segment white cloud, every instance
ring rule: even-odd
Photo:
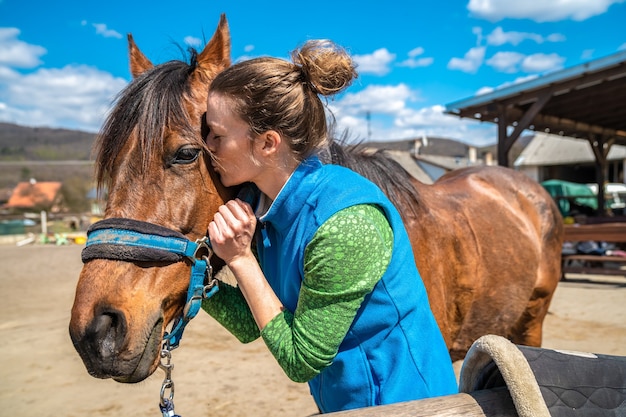
[[[409,58],[399,63],[398,66],[405,67],[413,68],[430,66],[434,62],[434,58],[430,57],[426,57],[416,58],[424,53],[424,48],[418,47],[411,50],[408,54]]]
[[[255,48],[255,46],[251,44],[244,46],[244,50],[247,54],[248,53],[252,52]]]
[[[196,37],[191,36],[187,36],[185,37],[184,38],[184,43],[189,46],[196,48],[202,45],[202,40]]]
[[[481,87],[476,93],[475,95],[477,96],[487,94],[492,92],[496,89],[494,87],[484,86],[486,87]]]
[[[448,116],[444,114],[445,107],[438,105],[422,108],[415,110],[412,109],[399,116],[396,120],[396,125],[400,127],[425,128],[435,128],[449,121]]]
[[[499,72],[510,73],[515,73],[521,71],[528,73],[538,73],[555,70],[562,68],[565,58],[554,53],[550,54],[539,53],[530,55],[525,55],[517,52],[505,51],[495,53],[485,64],[489,65]]]
[[[48,52],[41,46],[29,44],[18,39],[21,30],[14,28],[6,28],[0,28],[0,66],[4,66],[22,68],[34,68],[42,63],[40,57]]]
[[[122,35],[118,32],[112,29],[109,29],[106,24],[102,23],[95,23],[91,25],[96,29],[96,33],[103,36],[107,38],[110,37],[121,39]]]
[[[379,85],[370,85],[360,92],[354,93],[347,93],[337,100],[328,105],[336,116],[363,114],[367,112],[382,114],[394,114],[405,109],[407,101],[416,101],[417,93],[413,91],[405,84],[399,84],[394,86],[390,85],[383,86]]]
[[[382,48],[375,51],[371,54],[363,55],[353,55],[353,59],[358,65],[357,69],[360,74],[372,74],[382,76],[390,72],[390,64],[396,59],[396,54],[390,53],[386,48]]]
[[[440,137],[454,139],[466,143],[470,143],[478,146],[482,146],[494,143],[496,135],[495,132],[496,126],[492,124],[482,124],[475,120],[450,115],[445,113],[445,107],[441,105],[413,109],[408,109],[396,118],[394,122],[394,128],[389,131],[390,138],[404,139],[413,138],[424,136],[431,137]]]
[[[618,47],[619,52],[620,51],[623,50],[626,50],[626,43],[623,44]]]
[[[111,37],[121,39],[123,36],[118,32],[112,29],[109,29],[106,24],[102,23],[92,23],[91,26],[95,28],[97,34],[107,38]],[[88,21],[84,20],[80,22],[82,26],[88,26]]]
[[[540,35],[528,33],[518,32],[513,31],[505,32],[503,31],[502,27],[497,27],[486,37],[488,45],[499,46],[509,43],[513,45],[517,45],[523,41],[527,39],[531,39],[538,43],[542,43],[542,39]]]
[[[495,127],[490,124],[482,124],[470,119],[463,119],[445,114],[443,106],[439,105],[420,108],[416,105],[419,101],[419,92],[412,90],[404,84],[397,85],[370,86],[359,92],[346,94],[339,100],[333,101],[329,107],[336,119],[336,134],[348,133],[348,138],[354,141],[360,141],[370,138],[377,141],[410,139],[424,135],[450,138],[479,145],[492,144],[496,136],[494,131]],[[367,118],[368,112],[370,116],[369,122]]]
[[[539,22],[550,22],[570,19],[576,21],[582,21],[594,16],[605,13],[611,5],[624,2],[626,0],[557,0],[553,1],[539,0],[512,1],[508,0],[470,0],[468,4],[467,8],[474,16],[491,21],[498,21],[506,18],[519,19],[529,19]]]
[[[425,57],[418,59],[410,58],[398,64],[398,66],[405,67],[413,68],[422,67],[426,67],[432,65],[434,61],[434,58],[430,57]]]
[[[583,50],[581,54],[581,59],[586,60],[590,60],[593,56],[594,50],[592,49],[585,49],[587,50]]]
[[[448,69],[456,70],[460,70],[467,73],[475,73],[482,64],[484,59],[485,53],[485,47],[479,46],[471,48],[462,58],[453,57],[448,63]]]
[[[98,130],[115,95],[126,85],[126,81],[91,67],[81,66],[69,66],[59,69],[52,68],[46,69],[41,68],[25,74],[14,68],[33,68],[41,64],[39,57],[47,52],[44,48],[36,45],[31,45],[17,39],[20,33],[16,28],[2,28],[0,32],[0,120],[15,123],[32,126],[72,127],[92,131]]]
[[[525,55],[520,53],[514,52],[508,52],[504,51],[502,52],[498,52],[485,62],[485,63],[500,72],[509,73],[514,73],[519,71],[519,64],[525,59]]]
[[[368,124],[365,119],[367,114],[374,115],[371,124],[373,132],[373,137],[383,137],[390,138],[389,125],[393,125],[393,121],[396,115],[406,110],[407,103],[415,101],[417,94],[404,84],[397,85],[370,85],[363,90],[355,93],[346,93],[339,98],[331,102],[328,106],[336,121],[336,131],[340,134],[348,130],[350,138],[363,139],[368,138]],[[381,118],[386,120],[386,123],[380,123]]]
[[[545,38],[546,41],[551,42],[562,42],[566,41],[566,39],[565,35],[558,33],[554,33],[549,35]]]
[[[535,33],[519,32],[513,31],[505,32],[501,27],[497,27],[486,37],[488,45],[499,46],[509,43],[515,46],[526,40],[530,40],[540,44],[547,42],[561,42],[565,40],[564,35],[556,33],[551,34],[544,38],[543,36]]]
[[[531,73],[536,73],[548,71],[551,71],[562,68],[565,61],[565,58],[554,53],[548,54],[539,53],[537,54],[533,54],[528,56],[522,61],[521,68],[524,72]]]
[[[410,51],[409,51],[408,55],[410,58],[414,58],[420,55],[423,55],[425,51],[423,47],[417,47]]]
[[[63,68],[40,69],[27,75],[13,73],[10,82],[5,78],[0,78],[0,102],[5,103],[0,110],[0,120],[30,126],[62,126],[96,132],[100,127],[115,95],[127,84],[126,80],[114,77],[110,74],[91,67],[70,65]]]

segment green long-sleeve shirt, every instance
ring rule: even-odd
[[[348,331],[364,298],[373,288],[382,276],[391,258],[393,239],[392,230],[385,216],[375,205],[358,205],[341,210],[326,221],[317,231],[305,251],[303,280],[295,312],[285,311],[277,316],[260,332],[241,292],[238,288],[221,283],[219,293],[202,303],[202,307],[240,340],[245,343],[257,339],[260,335],[287,375],[294,381],[307,382],[331,363]]]

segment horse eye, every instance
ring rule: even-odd
[[[176,153],[173,159],[172,164],[189,164],[195,161],[198,157],[200,155],[201,149],[197,148],[180,148]]]

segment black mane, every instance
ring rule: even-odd
[[[419,204],[419,195],[416,190],[411,184],[411,175],[397,162],[380,150],[369,151],[362,145],[346,145],[333,141],[327,149],[320,153],[320,157],[323,162],[344,166],[358,173],[376,184],[394,204],[406,222],[408,215],[416,215],[415,209]]]

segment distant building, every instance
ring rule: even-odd
[[[493,159],[492,147],[479,148],[451,139],[421,136],[421,138],[394,141],[366,142],[359,145],[368,148],[382,149],[417,179],[426,184],[431,184],[447,172],[467,166],[482,165],[494,165],[498,162]]]
[[[540,182],[553,179],[565,180],[577,183],[596,183],[596,161],[589,141],[544,133],[535,133],[530,142],[514,162],[515,169],[523,172],[530,177]],[[626,146],[614,145],[610,148],[607,158],[607,183],[624,183],[624,168],[626,164]]]
[[[38,182],[32,179],[31,181],[18,183],[10,196],[8,201],[3,207],[3,209],[15,212],[36,211],[44,210],[51,213],[58,213],[64,210],[63,196],[61,192],[62,182]]]

